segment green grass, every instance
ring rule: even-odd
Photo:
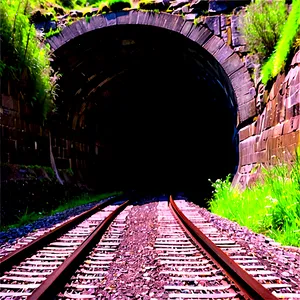
[[[50,31],[46,33],[45,32],[44,38],[47,39],[55,35],[57,35],[63,30],[60,28],[58,28],[54,30],[50,29]]]
[[[286,18],[287,13],[286,11],[285,0],[268,1],[264,0],[256,0],[247,6],[242,25],[240,29],[244,36],[250,53],[256,53],[259,57],[262,62],[271,55],[278,40],[279,40]]]
[[[37,220],[46,216],[50,216],[68,209],[76,207],[81,205],[98,201],[105,199],[112,196],[117,196],[122,194],[122,192],[113,192],[109,193],[104,193],[99,195],[95,195],[89,196],[91,195],[76,197],[70,200],[65,201],[56,208],[48,212],[28,212],[28,207],[24,214],[18,217],[18,222],[14,224],[4,226],[0,226],[0,231],[5,231],[11,228],[16,228],[33,222]]]
[[[212,198],[209,202],[209,208],[211,212],[236,222],[242,226],[245,226],[257,233],[261,233],[272,238],[283,245],[300,246],[300,150],[298,150],[295,161],[292,165],[282,164],[264,169],[261,178],[253,186],[249,187],[242,191],[231,186],[230,177],[223,181],[218,180],[212,184],[215,190]]]
[[[37,37],[35,28],[28,18],[32,9],[30,6],[30,1],[20,0],[5,0],[1,2],[0,11],[0,31],[2,48],[0,68],[0,75],[4,80],[4,82],[9,81],[12,85],[12,90],[16,93],[12,96],[19,96],[19,98],[26,101],[28,105],[38,112],[37,117],[42,123],[46,118],[48,113],[52,110],[56,96],[56,81],[59,76],[53,73],[50,63],[51,56],[49,46],[46,45],[42,47],[40,42]]]
[[[284,67],[288,56],[291,51],[296,39],[300,34],[300,0],[293,0],[292,4],[292,8],[290,13],[286,21],[282,30],[280,39],[276,45],[275,50],[267,62],[263,65],[262,70],[262,81],[265,85],[270,80],[276,76]]]

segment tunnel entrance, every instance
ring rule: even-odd
[[[75,131],[80,131],[89,145],[88,172],[90,180],[95,186],[119,189],[134,189],[152,192],[183,192],[204,197],[211,191],[208,179],[215,180],[235,172],[238,162],[237,136],[236,132],[237,106],[233,98],[234,93],[227,75],[215,58],[200,46],[182,35],[165,29],[139,25],[120,25],[108,27],[83,34],[71,40],[56,50],[53,68],[63,75],[59,81],[60,89],[57,104],[57,113],[53,120],[53,124],[72,127]]]

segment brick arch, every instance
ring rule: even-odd
[[[238,114],[238,123],[243,122],[256,115],[255,101],[253,93],[254,87],[244,62],[242,62],[238,55],[220,38],[214,35],[213,32],[204,25],[194,25],[193,22],[184,20],[181,16],[164,13],[145,12],[132,10],[93,16],[88,23],[84,18],[65,28],[59,35],[54,36],[47,40],[53,51],[55,51],[75,38],[88,32],[111,26],[124,25],[144,25],[158,27],[178,33],[197,43],[211,54],[216,60],[213,67],[218,70],[221,75],[224,71],[227,75],[229,83],[232,87],[233,93],[227,92],[231,102],[236,103]]]

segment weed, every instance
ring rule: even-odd
[[[57,35],[61,32],[61,28],[58,28],[54,30],[50,29],[50,31],[46,33],[45,33],[44,37],[46,38],[44,39],[47,39],[53,36]]]
[[[234,221],[249,228],[255,232],[262,233],[285,245],[300,246],[300,149],[298,149],[294,163],[290,164],[283,163],[270,167],[263,168],[261,179],[256,182],[254,186],[248,187],[242,192],[237,187],[232,187],[229,175],[224,181],[218,180],[212,184],[214,191],[213,197],[209,202],[209,208],[214,213]]]
[[[108,6],[110,7],[111,11],[117,11],[121,10],[125,8],[131,8],[132,6],[131,1],[129,0],[108,0]]]
[[[2,50],[2,60],[0,70],[0,76],[6,80],[12,82],[14,86],[14,90],[32,107],[38,111],[41,122],[47,117],[47,113],[53,108],[56,95],[56,82],[53,76],[53,72],[50,66],[50,58],[51,56],[49,46],[41,47],[40,42],[37,38],[35,27],[30,22],[28,16],[30,9],[27,2],[20,0],[5,0],[1,2],[0,11],[0,26]]]
[[[265,84],[274,77],[279,74],[280,71],[284,69],[285,63],[293,45],[296,41],[297,36],[300,32],[300,0],[294,0],[292,4],[292,8],[290,13],[282,29],[281,35],[279,40],[275,48],[274,52],[268,60],[262,67],[262,82]],[[297,43],[295,45],[297,48]]]
[[[88,24],[90,22],[91,16],[86,15],[85,18],[85,20]]]
[[[273,51],[276,44],[279,39],[283,26],[286,20],[287,11],[286,11],[285,0],[268,1],[264,0],[257,0],[246,7],[247,9],[243,19],[241,30],[246,40],[249,51],[253,53],[257,53],[261,61],[267,58]]]
[[[112,196],[118,196],[122,194],[122,192],[112,192],[108,193],[104,193],[99,195],[92,195],[94,196],[89,195],[74,197],[73,199],[69,200],[62,200],[60,205],[57,208],[47,212],[46,211],[38,212],[33,211],[29,212],[27,207],[25,213],[18,217],[18,222],[12,225],[0,226],[0,231],[5,231],[9,229],[10,228],[16,228],[33,222],[43,217],[53,215],[59,212],[75,207],[89,203],[90,203],[102,200]]]

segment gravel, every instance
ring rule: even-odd
[[[157,214],[157,202],[153,198],[152,200],[135,203],[127,219],[127,228],[122,241],[119,247],[115,253],[115,258],[110,266],[106,278],[99,287],[99,299],[141,299],[146,300],[167,299],[167,294],[164,290],[164,285],[168,284],[168,277],[158,274],[161,270],[157,260],[157,254],[154,247],[158,227]],[[265,260],[268,268],[274,271],[281,277],[288,281],[297,289],[300,285],[300,249],[295,247],[284,247],[263,235],[254,233],[245,227],[240,226],[236,223],[211,213],[207,210],[196,206],[196,209],[210,222],[227,234],[230,238],[248,249],[248,253],[252,253],[257,257]],[[61,222],[90,208],[99,203],[92,203],[75,208],[62,212],[50,217],[46,217],[29,225],[16,229],[12,229],[5,233],[0,233],[1,242],[0,253],[2,248],[10,246],[18,241],[23,236],[39,228],[44,230]]]
[[[294,289],[299,290],[300,282],[300,248],[294,247],[286,247],[281,245],[270,238],[261,234],[254,233],[246,227],[240,225],[234,222],[211,213],[203,208],[198,209],[206,219],[206,220],[212,223],[219,229],[225,233],[232,239],[248,250],[248,254],[253,254],[258,258],[271,270],[277,273],[278,276],[288,281],[292,285]]]
[[[167,284],[166,276],[159,275],[160,267],[157,260],[157,254],[154,247],[158,227],[157,218],[157,202],[147,203],[148,202],[140,203],[132,208],[127,218],[127,228],[122,241],[118,249],[115,253],[115,258],[109,269],[105,279],[99,289],[99,299],[141,299],[146,300],[167,299],[168,295],[164,291],[164,285]]]

